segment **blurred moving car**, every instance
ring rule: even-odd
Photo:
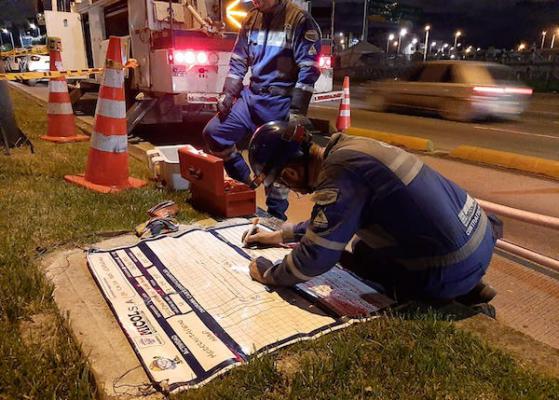
[[[459,121],[470,121],[492,117],[511,119],[519,116],[526,108],[533,90],[517,80],[512,69],[501,64],[469,61],[434,61],[415,65],[401,78],[370,83],[367,88],[367,106],[374,111],[384,111],[390,107],[406,107],[439,113],[443,118]]]

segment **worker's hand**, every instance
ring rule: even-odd
[[[281,244],[283,240],[281,231],[266,231],[256,228],[255,233],[247,237],[249,230],[245,231],[242,237],[244,243],[246,237],[246,244],[248,247],[256,245],[277,245]]]
[[[218,114],[221,122],[222,121],[230,114],[228,113],[230,113],[235,100],[234,97],[228,94],[222,94],[218,100],[217,105]]]
[[[249,266],[250,275],[252,279],[261,283],[266,284],[268,283],[264,275],[267,270],[273,267],[273,263],[269,260],[263,257],[259,257],[253,260],[252,260]]]
[[[307,130],[312,129],[312,124],[308,117],[302,114],[290,112],[289,117],[289,124],[295,126],[302,126],[306,128]]]

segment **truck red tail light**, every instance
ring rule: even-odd
[[[206,51],[183,50],[174,50],[169,53],[169,64],[186,65],[192,66],[195,65],[206,65],[210,64],[209,55]]]
[[[319,61],[319,67],[325,69],[331,68],[332,66],[331,57],[329,56],[320,56]]]

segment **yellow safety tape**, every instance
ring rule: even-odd
[[[102,73],[104,69],[102,68],[90,68],[88,69],[71,70],[63,71],[35,72],[15,73],[6,73],[0,74],[0,80],[7,80],[12,81],[19,80],[42,79],[48,79],[62,77],[81,77],[85,75]]]
[[[3,57],[6,56],[12,56],[26,54],[48,54],[48,50],[46,47],[42,46],[43,47],[37,47],[29,49],[18,49],[7,51],[2,51],[1,54]]]

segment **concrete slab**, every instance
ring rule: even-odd
[[[66,316],[73,335],[82,348],[83,353],[87,355],[89,363],[99,389],[99,397],[106,400],[153,399],[162,399],[163,396],[155,392],[144,370],[92,277],[86,263],[86,253],[80,249],[55,252],[43,260],[42,265],[46,275],[54,285],[54,299],[62,315]],[[107,248],[137,243],[138,237],[127,235],[100,242],[94,246]]]

